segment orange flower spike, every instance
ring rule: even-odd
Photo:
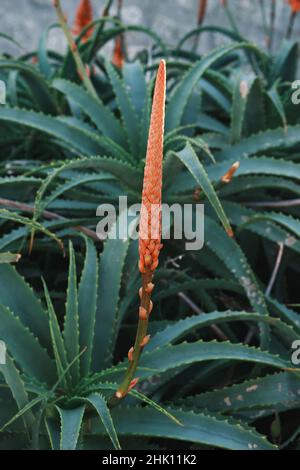
[[[139,268],[142,273],[154,271],[158,264],[158,258],[161,247],[161,210],[162,176],[163,143],[164,135],[165,102],[166,86],[166,65],[164,60],[161,60],[158,70],[157,75],[154,92],[148,140],[142,195],[142,203],[139,233]]]
[[[299,12],[300,10],[300,0],[288,0],[289,4],[291,9],[294,14]]]
[[[198,15],[197,24],[200,25],[202,24],[205,16],[207,5],[207,0],[199,0],[198,5]]]
[[[117,67],[117,68],[122,69],[125,59],[123,51],[123,44],[121,35],[118,35],[115,40],[115,45],[112,60],[112,64]]]
[[[230,183],[231,181],[233,176],[238,169],[240,165],[240,162],[238,161],[234,163],[226,173],[222,176],[221,181],[224,183]]]
[[[76,36],[80,35],[83,30],[93,19],[93,12],[92,5],[90,0],[81,0],[77,9],[72,33]],[[90,28],[85,34],[82,39],[85,43],[93,33],[93,28]]]

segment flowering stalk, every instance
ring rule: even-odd
[[[261,0],[259,1],[262,18],[262,21],[264,33],[265,43],[268,48],[269,45],[269,32],[267,24],[266,11],[266,6],[264,0]]]
[[[124,59],[123,46],[122,36],[120,35],[118,35],[115,40],[115,45],[112,60],[112,64],[117,67],[117,68],[122,69],[124,63],[125,57]]]
[[[222,7],[223,7],[233,31],[237,34],[239,34],[239,32],[234,18],[228,5],[228,1],[226,0],[220,0],[220,3]]]
[[[164,128],[166,80],[166,70],[165,61],[161,59],[157,75],[153,99],[145,168],[142,196],[142,205],[139,232],[139,269],[141,273],[142,282],[142,286],[139,291],[140,301],[138,326],[134,346],[130,348],[128,355],[129,365],[123,381],[111,402],[111,406],[117,401],[125,397],[128,392],[136,385],[137,381],[134,377],[142,351],[149,341],[151,337],[147,334],[149,317],[153,307],[151,296],[154,286],[152,282],[153,274],[158,264],[158,259],[161,246],[161,210],[162,174],[163,142]]]
[[[300,9],[300,0],[288,0],[290,5],[291,11],[290,17],[287,30],[286,37],[286,38],[290,38],[292,34],[294,23],[296,16],[299,13]]]
[[[93,11],[92,6],[90,0],[81,0],[78,7],[76,12],[74,24],[72,32],[75,36],[79,36],[84,29],[93,21]],[[93,33],[93,26],[86,31],[86,32],[82,38],[82,41],[85,42],[90,38]]]
[[[197,24],[200,25],[202,24],[205,16],[207,5],[207,0],[199,0],[198,5],[198,13]]]
[[[274,31],[274,27],[276,12],[276,0],[272,0],[271,4],[270,17],[270,24],[269,43],[269,51],[271,51],[273,42]]]
[[[101,22],[99,20],[98,24],[95,29],[94,36],[94,40],[89,42],[86,51],[87,62],[90,62],[94,55],[102,33],[106,23],[107,18],[108,19],[111,6],[113,2],[113,0],[106,0],[106,3],[103,9]],[[113,18],[109,19],[112,20]]]
[[[125,59],[125,43],[124,36],[121,32],[115,39],[115,43],[112,60],[112,64],[116,66],[117,68],[122,69]],[[121,15],[123,3],[123,0],[118,0],[118,14],[117,16],[119,21],[121,22]]]
[[[206,12],[207,4],[207,0],[199,0],[198,3],[197,27],[201,26],[204,20]],[[193,45],[193,49],[195,52],[199,44],[199,32],[198,32],[195,37],[194,46]]]
[[[107,2],[103,10],[102,15],[104,17],[109,16],[110,7],[111,7],[113,0],[107,0]]]
[[[93,96],[97,98],[97,94],[91,81],[88,75],[89,74],[82,60],[75,41],[74,40],[71,32],[67,24],[61,5],[60,0],[53,0],[53,5],[56,10],[59,22],[67,40],[69,46],[75,62],[76,64],[78,73],[84,84],[88,92]]]

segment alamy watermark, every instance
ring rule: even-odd
[[[300,340],[294,340],[291,346],[291,348],[295,351],[292,353],[291,360],[292,364],[295,365],[299,365],[300,363]]]
[[[6,104],[6,85],[4,81],[0,80],[0,105],[2,105]]]
[[[294,91],[291,96],[291,100],[294,105],[296,105],[300,104],[300,80],[296,80],[292,82],[291,87]]]
[[[102,240],[108,239],[136,239],[140,238],[145,239],[160,239],[160,229],[162,240],[176,239],[185,241],[185,250],[201,250],[204,244],[204,204],[181,204],[175,203],[171,205],[163,203],[163,205],[151,204],[151,208],[150,213],[139,203],[128,206],[128,201],[127,196],[119,196],[119,206],[117,211],[114,205],[105,203],[98,206],[96,215],[102,218],[97,225],[96,230],[98,238]],[[143,227],[151,227],[151,234],[147,230],[143,231],[139,229],[139,223],[142,214],[143,223]],[[161,223],[157,222],[161,219]]]
[[[3,340],[2,342],[0,339],[0,365],[2,365],[6,364],[6,345]]]

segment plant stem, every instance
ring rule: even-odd
[[[204,20],[205,15],[207,6],[207,0],[199,0],[198,3],[198,12],[197,25],[198,27],[201,26]],[[199,38],[200,36],[199,31],[195,36],[193,48],[193,52],[197,52],[196,51],[199,45]]]
[[[229,8],[227,0],[224,0],[222,3],[224,9],[227,16],[229,22],[231,26],[233,31],[237,34],[240,35],[239,31],[236,24],[234,17],[231,12],[230,8]]]
[[[267,287],[265,291],[265,295],[268,296],[270,295],[272,289],[276,279],[282,259],[283,254],[284,250],[284,245],[281,241],[279,244],[278,242],[278,251],[274,267]],[[245,338],[244,343],[249,345],[254,335],[256,330],[256,326],[252,326],[249,330]]]
[[[107,20],[109,19],[109,14],[110,10],[113,0],[107,0],[107,1],[103,10],[102,17],[102,19],[98,25],[96,29],[92,40],[90,42],[89,40],[89,45],[87,54],[87,58],[88,62],[91,60],[96,50],[98,43],[99,40],[104,29],[106,21]]]
[[[12,208],[17,209],[24,212],[30,213],[34,213],[34,207],[27,204],[7,199],[0,198],[0,206],[3,206]],[[99,240],[96,233],[89,229],[85,227],[81,226],[77,226],[72,228],[83,233],[89,237],[97,241]],[[43,211],[42,214],[43,217],[50,220],[67,220],[66,218],[57,214],[53,212],[47,211]]]
[[[284,249],[284,243],[281,242],[277,244],[279,246],[275,264],[266,290],[265,293],[266,296],[269,296],[271,292],[277,276],[282,258]]]
[[[127,393],[131,383],[133,379],[138,366],[143,347],[141,344],[147,333],[149,320],[149,316],[151,312],[152,303],[151,300],[151,292],[148,292],[147,286],[151,283],[153,277],[153,273],[148,269],[147,272],[142,275],[142,285],[140,299],[140,309],[145,309],[146,314],[145,318],[141,318],[141,315],[139,315],[139,319],[135,341],[133,348],[132,360],[130,361],[126,372],[123,381],[119,387],[117,394],[112,397],[109,403],[110,407],[115,406],[120,400],[125,397]]]
[[[273,50],[272,49],[273,40],[274,32],[274,27],[276,12],[276,0],[272,0],[271,3],[270,23],[269,38],[269,45],[268,43],[269,51]]]
[[[297,13],[293,12],[292,11],[289,20],[288,26],[286,34],[286,39],[289,39],[291,37],[293,29],[294,23]]]
[[[269,33],[267,25],[266,13],[265,4],[264,0],[259,0],[260,7],[262,16],[262,21],[264,33],[265,41],[267,48],[269,44]]]
[[[93,96],[97,98],[98,96],[94,87],[88,75],[84,64],[82,60],[75,41],[74,40],[71,32],[67,24],[61,5],[60,0],[53,0],[53,4],[57,14],[59,22],[64,33],[70,49],[77,67],[77,71],[83,82],[88,92]]]
[[[187,295],[182,292],[179,292],[178,295],[197,315],[201,315],[205,313],[187,296]],[[218,326],[214,324],[213,323],[210,327],[211,329],[221,341],[228,341],[228,338]]]

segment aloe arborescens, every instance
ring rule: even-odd
[[[139,320],[135,343],[128,353],[129,365],[123,382],[116,393],[116,397],[119,399],[123,398],[130,389],[137,384],[137,380],[133,379],[143,347],[147,344],[150,338],[147,334],[148,322],[153,305],[151,299],[151,294],[154,286],[152,282],[153,273],[158,265],[158,259],[161,246],[161,215],[162,169],[165,104],[166,78],[166,66],[163,59],[160,63],[157,75],[154,93],[147,149],[142,196],[142,205],[139,232],[139,268],[142,278],[142,286],[139,292],[140,297]]]

